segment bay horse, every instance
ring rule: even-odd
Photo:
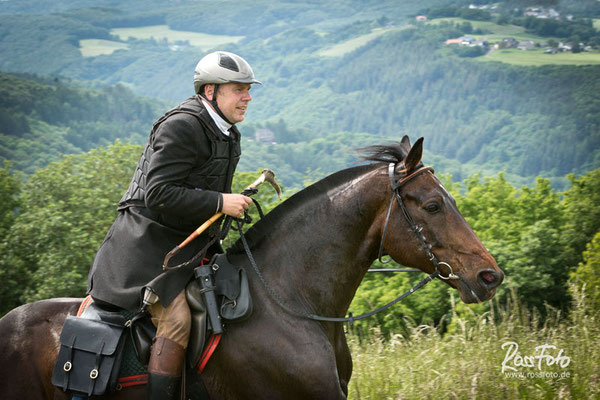
[[[248,256],[239,242],[227,251],[233,264],[247,269],[255,311],[250,319],[230,325],[201,377],[211,399],[346,399],[352,370],[351,355],[347,345],[342,323],[312,320],[301,315],[308,314],[337,317],[344,317],[363,277],[374,260],[383,253],[399,263],[430,273],[443,265],[437,277],[456,289],[465,303],[489,300],[503,279],[503,273],[458,210],[454,200],[430,169],[421,165],[422,137],[412,147],[406,136],[398,143],[367,148],[369,163],[337,172],[299,192],[273,210],[246,232],[247,242],[262,278],[251,267]],[[13,310],[0,320],[0,397],[10,399],[55,399],[69,398],[51,386],[50,379],[59,346],[59,336],[66,316],[75,314],[82,299],[52,299],[24,305]],[[144,398],[145,385],[121,390],[106,398]],[[419,228],[423,241],[416,235],[408,219]],[[437,268],[431,261],[431,254],[441,261]],[[410,219],[403,216],[400,200]],[[397,185],[397,199],[392,189]]]

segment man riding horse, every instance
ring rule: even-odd
[[[140,309],[144,288],[162,273],[162,262],[168,251],[178,244],[213,214],[220,212],[233,217],[241,217],[252,201],[249,197],[230,193],[233,175],[241,154],[240,135],[235,124],[244,120],[248,104],[252,98],[249,92],[252,84],[258,83],[249,64],[241,56],[218,50],[203,57],[196,66],[194,78],[195,95],[187,99],[155,122],[128,189],[118,204],[119,214],[109,231],[94,260],[88,279],[88,292],[98,304],[108,303],[132,311]],[[179,390],[184,355],[190,334],[191,320],[189,308],[183,290],[193,274],[190,269],[169,270],[164,278],[150,285],[159,300],[147,308],[157,329],[148,366],[149,378],[148,399],[174,399]],[[212,228],[178,255],[180,261],[186,260],[205,246],[218,233]],[[218,242],[209,248],[207,256],[221,251]]]

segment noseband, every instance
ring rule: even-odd
[[[422,232],[423,227],[416,224],[406,208],[400,193],[400,188],[405,184],[417,176],[427,171],[434,173],[433,168],[428,166],[422,167],[408,175],[397,181],[395,179],[395,163],[390,163],[388,167],[388,173],[390,181],[391,191],[391,198],[387,213],[378,256],[379,261],[386,264],[392,260],[383,261],[382,258],[384,251],[384,243],[388,227],[394,200],[396,200],[401,211],[412,232],[415,234],[427,256],[435,267],[434,276],[445,280],[454,279],[460,279],[460,277],[454,274],[452,268],[448,263],[439,261],[435,255],[431,251],[432,246],[426,242],[426,239]],[[448,269],[448,276],[442,275],[441,270],[442,265]]]

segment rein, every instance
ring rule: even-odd
[[[422,231],[423,228],[417,225],[408,212],[400,194],[400,188],[406,183],[421,173],[428,171],[433,173],[433,167],[423,167],[406,176],[398,181],[395,181],[395,163],[390,163],[388,169],[388,174],[390,178],[391,190],[391,197],[390,204],[388,209],[380,246],[378,258],[380,261],[384,251],[384,242],[390,218],[394,200],[396,200],[400,208],[405,219],[416,236],[428,257],[435,267],[435,271],[418,283],[411,289],[390,302],[372,311],[356,316],[349,313],[347,317],[329,317],[306,313],[299,312],[288,307],[285,302],[273,289],[265,279],[252,254],[243,232],[243,221],[237,220],[240,238],[249,260],[254,270],[266,291],[279,306],[290,314],[300,317],[318,321],[335,322],[347,322],[351,325],[356,321],[372,316],[392,306],[424,286],[435,278],[438,277],[442,279],[461,279],[454,274],[452,268],[448,263],[440,262],[437,258],[431,251],[431,245],[427,243]],[[420,270],[400,269],[382,269],[378,270],[370,270],[374,272],[392,271],[405,272],[419,271]],[[440,268],[442,266],[448,267],[449,272],[447,276],[442,276]]]

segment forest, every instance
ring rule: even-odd
[[[466,219],[507,276],[493,301],[472,305],[461,304],[455,291],[438,280],[385,312],[346,329],[357,366],[350,398],[418,398],[419,389],[438,397],[491,397],[502,391],[510,398],[600,396],[597,380],[600,351],[584,349],[600,335],[600,149],[600,65],[563,65],[519,66],[501,62],[485,62],[443,44],[447,39],[473,33],[473,25],[462,23],[416,23],[415,16],[452,17],[517,26],[527,34],[553,41],[583,40],[597,52],[599,33],[592,22],[600,18],[600,2],[593,0],[486,1],[444,0],[366,2],[361,0],[309,1],[181,1],[133,0],[121,4],[108,0],[53,1],[7,0],[0,11],[0,316],[24,303],[52,297],[84,296],[88,271],[95,254],[117,213],[115,205],[125,191],[154,120],[193,93],[192,77],[195,63],[213,48],[199,48],[184,40],[117,36],[115,29],[165,27],[171,30],[242,39],[218,47],[246,57],[263,86],[254,86],[246,121],[241,124],[243,154],[234,179],[234,192],[251,182],[262,168],[273,169],[284,189],[284,199],[329,174],[360,163],[354,149],[399,140],[404,135],[425,138],[423,162],[433,167]],[[497,379],[503,351],[494,343],[511,337],[533,350],[538,341],[556,341],[573,354],[572,378],[554,381]],[[424,276],[413,273],[367,273],[350,307],[354,314],[367,312],[407,291]],[[553,7],[574,20],[544,21],[522,15],[527,6]],[[89,39],[118,43],[120,49],[94,56],[83,56],[82,48]],[[266,212],[280,204],[269,192],[257,195]],[[393,383],[385,367],[412,379]],[[499,5],[499,9],[473,12],[468,6]],[[429,375],[433,364],[441,373],[429,381],[414,371]],[[485,362],[477,357],[494,346],[495,350]],[[223,244],[230,247],[238,237],[234,232]],[[448,378],[461,382],[458,388],[448,387]],[[407,357],[416,367],[409,371],[402,357]],[[572,344],[571,335],[589,336]],[[266,130],[274,139],[259,139]],[[429,353],[438,344],[442,350]]]
[[[567,189],[566,173],[582,173],[600,167],[599,102],[600,66],[560,66],[522,67],[500,63],[483,63],[457,55],[443,44],[445,40],[465,33],[466,26],[449,24],[433,25],[414,24],[412,16],[420,12],[433,12],[447,1],[432,1],[400,7],[385,1],[377,11],[350,0],[336,12],[337,18],[325,18],[334,6],[294,3],[258,3],[253,8],[243,2],[236,12],[261,13],[264,22],[242,31],[224,25],[205,30],[209,34],[245,35],[243,41],[222,48],[245,55],[265,85],[255,88],[247,120],[241,127],[247,139],[253,139],[256,130],[267,127],[275,133],[275,144],[247,143],[241,166],[247,171],[268,160],[277,167],[288,186],[301,187],[308,169],[322,176],[346,165],[324,158],[324,154],[343,153],[344,149],[403,136],[424,137],[437,164],[459,181],[479,171],[489,175],[504,170],[508,179],[515,184],[533,184],[537,176],[548,177],[556,188]],[[0,14],[0,51],[4,56],[0,62],[0,71],[36,74],[2,79],[3,92],[10,91],[11,103],[1,109],[0,158],[12,160],[16,168],[31,171],[62,154],[88,150],[96,144],[107,144],[118,138],[133,143],[142,144],[154,118],[193,93],[190,76],[195,63],[205,52],[181,42],[175,51],[167,40],[118,38],[111,34],[111,28],[163,23],[174,29],[199,29],[185,23],[179,7],[148,7],[140,15],[132,5],[120,10],[108,7],[71,9],[59,1],[49,13],[28,14],[26,5],[9,4],[22,14]],[[26,82],[34,77],[49,90],[79,92],[81,99],[64,99],[72,109],[62,121],[35,114],[13,98],[29,98],[38,87]],[[88,38],[118,40],[129,48],[94,57],[82,57],[78,42]],[[336,56],[321,56],[321,52],[371,33],[383,33],[363,46],[342,51]],[[208,11],[185,6],[189,18],[201,18]],[[35,147],[41,137],[48,145],[49,155]],[[133,95],[141,95],[154,99],[134,104]],[[572,13],[595,12],[591,5],[588,10],[578,5]],[[127,116],[120,115],[109,107],[132,110]],[[39,105],[47,110],[63,103]],[[34,96],[39,103],[56,101]],[[85,88],[105,93],[92,96]],[[85,109],[95,101],[93,113]],[[33,46],[34,39],[42,42],[43,46]],[[9,79],[22,79],[18,85]],[[233,12],[227,2],[223,8]]]

